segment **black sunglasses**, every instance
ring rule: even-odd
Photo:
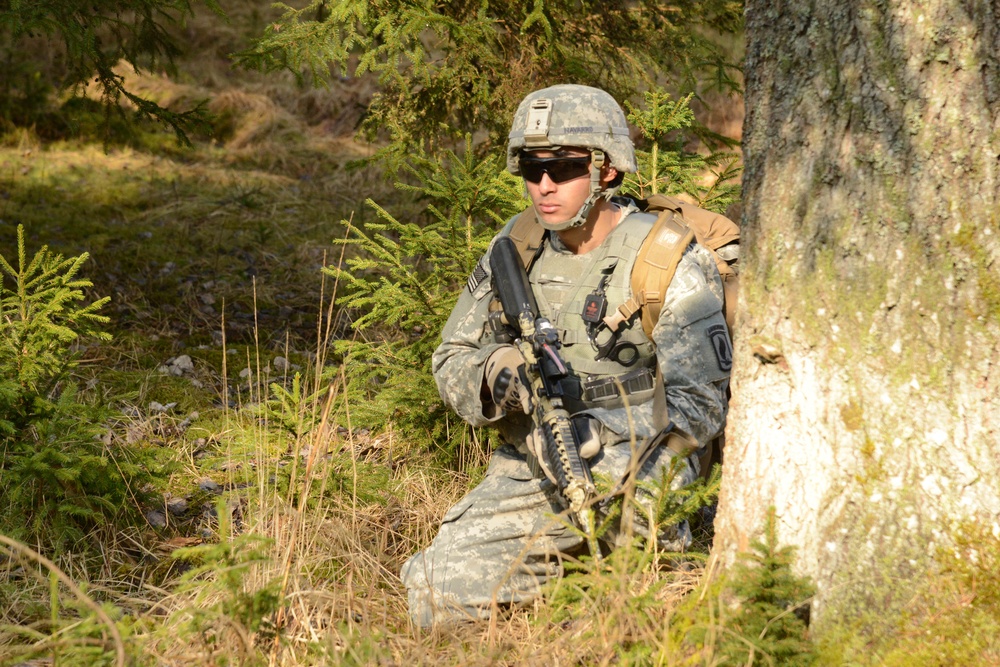
[[[519,160],[519,169],[524,179],[532,183],[540,183],[543,174],[548,174],[554,183],[559,184],[588,174],[591,160],[590,156],[570,157],[560,157],[540,158],[521,156]]]

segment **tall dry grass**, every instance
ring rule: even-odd
[[[408,449],[391,430],[373,435],[351,422],[351,396],[345,395],[342,372],[329,372],[336,286],[324,286],[312,368],[307,370],[302,400],[291,411],[301,433],[289,438],[287,423],[260,409],[275,393],[268,380],[289,388],[291,377],[266,373],[272,352],[259,344],[247,349],[245,356],[223,354],[224,363],[249,368],[248,383],[211,426],[215,452],[229,464],[215,478],[226,492],[216,500],[217,519],[201,525],[209,530],[187,536],[149,530],[109,530],[100,536],[102,558],[81,560],[67,554],[49,563],[40,558],[8,559],[0,579],[5,604],[0,613],[0,660],[4,663],[50,656],[53,664],[218,665],[325,665],[329,664],[492,665],[614,664],[648,654],[664,665],[679,661],[692,649],[679,647],[670,632],[672,619],[702,579],[701,567],[670,568],[641,550],[561,582],[529,608],[498,612],[491,621],[425,631],[411,626],[398,570],[407,557],[430,542],[445,511],[464,493],[470,481],[467,475],[437,469],[415,455],[399,456]],[[163,438],[164,420],[146,420],[128,425],[133,440]],[[200,474],[193,462],[180,476],[188,480]]]
[[[34,655],[48,664],[112,664],[118,644],[90,603],[108,605],[105,613],[119,630],[129,663],[138,665],[307,664],[613,664],[631,647],[645,645],[666,664],[682,661],[687,650],[677,648],[668,634],[676,612],[703,578],[700,565],[680,570],[623,562],[598,581],[571,579],[562,583],[584,601],[572,610],[542,599],[530,608],[502,613],[487,623],[424,631],[411,627],[397,570],[407,557],[430,542],[446,509],[467,490],[469,476],[437,468],[431,460],[399,455],[408,448],[392,431],[372,435],[350,420],[349,401],[337,376],[311,387],[318,397],[301,405],[301,419],[316,425],[302,436],[290,437],[260,407],[271,393],[270,380],[287,387],[290,379],[266,370],[280,334],[255,325],[249,355],[222,355],[223,368],[210,371],[220,391],[221,415],[207,408],[203,435],[214,457],[237,463],[212,474],[226,490],[215,520],[208,515],[189,526],[111,528],[93,536],[100,559],[62,553],[47,564],[10,555],[0,567],[0,662],[5,665]],[[344,217],[368,193],[397,196],[370,171],[344,171],[342,163],[373,151],[352,137],[375,87],[371,80],[334,80],[329,89],[313,89],[290,74],[265,76],[233,69],[228,58],[274,17],[270,1],[222,1],[229,23],[202,12],[178,28],[190,53],[177,63],[183,75],[121,71],[129,88],[179,111],[203,101],[218,119],[211,138],[216,145],[182,155],[179,161],[134,151],[45,147],[28,129],[4,138],[26,155],[3,161],[4,189],[46,186],[46,198],[83,194],[94,204],[84,212],[54,212],[82,228],[110,215],[120,226],[107,233],[117,241],[148,230],[156,246],[197,242],[214,254],[217,247],[205,239],[214,231],[220,247],[256,226],[277,245],[307,226],[335,237],[337,216],[306,202],[311,196],[344,208]],[[184,312],[160,313],[146,301],[149,287],[114,282],[117,303],[132,310],[141,335],[176,336],[177,318],[190,317],[187,329],[198,330],[214,317],[200,312],[198,284],[235,270],[208,252],[182,267],[197,279],[181,297]],[[175,449],[180,464],[169,482],[178,494],[208,469],[195,459],[193,440],[171,431],[172,418],[135,418],[119,427],[131,443]],[[295,270],[315,264],[322,251],[319,242],[295,242],[282,261],[269,262],[272,278],[257,285],[260,300],[278,304]],[[320,309],[330,328],[316,333],[312,379],[335,360],[328,352],[333,330],[345,331],[344,314],[333,315],[327,298]],[[102,270],[125,276],[142,267],[114,264],[115,253],[146,262],[151,254],[141,244],[117,246],[109,241],[106,255],[94,248]],[[134,369],[150,354],[131,341],[101,353],[103,361]],[[252,371],[244,389],[227,396],[232,367]],[[148,376],[132,401],[145,405],[160,378]],[[474,468],[487,454],[471,441],[464,461]],[[3,218],[21,214],[6,197],[0,206]],[[273,605],[259,594],[272,590],[281,595]],[[72,224],[51,234],[72,239]],[[193,578],[193,570],[206,561],[214,566]],[[58,69],[57,53],[44,66]],[[136,204],[120,195],[136,191]],[[218,554],[227,544],[229,563]],[[558,584],[548,600],[561,597]]]

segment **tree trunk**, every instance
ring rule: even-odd
[[[716,549],[730,558],[757,534],[769,505],[775,507],[781,542],[798,546],[798,568],[819,586],[818,616],[896,605],[914,593],[904,582],[917,582],[934,570],[938,551],[976,521],[1000,531],[1000,276],[1000,161],[1000,7],[995,0],[855,0],[835,2],[748,0],[746,12],[747,55],[742,282],[729,436],[717,527]]]

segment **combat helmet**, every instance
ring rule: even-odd
[[[623,111],[614,98],[603,90],[583,85],[563,84],[535,91],[523,99],[514,115],[507,151],[507,168],[510,173],[520,176],[519,159],[522,151],[541,150],[558,150],[563,147],[576,147],[589,149],[591,153],[590,178],[590,195],[574,217],[561,223],[539,223],[548,230],[559,231],[583,224],[594,204],[601,198],[609,199],[617,192],[620,180],[603,190],[600,180],[600,171],[606,160],[621,174],[636,171],[636,157]]]

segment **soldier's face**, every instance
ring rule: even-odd
[[[580,176],[557,183],[562,174],[572,174],[572,168],[562,167],[554,161],[548,164],[551,168],[543,172],[537,183],[525,177],[525,183],[530,197],[538,215],[545,223],[559,223],[574,217],[589,195],[589,165]],[[589,158],[589,152],[581,149],[563,149],[556,153],[552,151],[534,151],[529,154],[531,159],[546,160],[557,158],[567,158],[575,163],[582,158]]]
[[[557,152],[542,150],[529,152],[522,160],[522,171],[529,196],[541,221],[546,223],[557,224],[573,218],[583,205],[590,193],[589,165],[589,150],[573,148],[565,148]],[[606,173],[602,173],[602,180],[605,184],[612,179]]]

